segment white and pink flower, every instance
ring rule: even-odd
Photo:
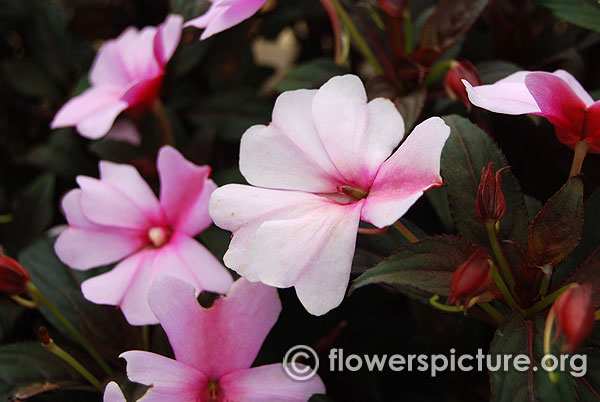
[[[165,146],[159,152],[157,165],[161,183],[160,201],[133,166],[113,163],[104,161],[100,162],[100,179],[84,176],[76,178],[80,188],[72,190],[64,196],[62,204],[69,226],[58,238],[55,245],[56,253],[63,262],[75,269],[84,270],[122,260],[110,271],[82,282],[82,292],[87,299],[95,303],[119,306],[129,322],[134,325],[154,324],[158,322],[147,303],[147,294],[155,277],[166,274],[180,278],[193,286],[197,293],[203,290],[226,294],[232,282],[232,277],[223,265],[202,245],[193,238],[213,223],[207,211],[209,198],[216,186],[209,178],[211,167],[193,165],[171,146]]]
[[[441,185],[440,168],[441,152],[451,130],[440,118],[433,117],[418,125],[399,148],[392,154],[404,136],[404,121],[391,100],[378,98],[368,102],[363,84],[357,76],[348,75],[332,78],[318,90],[300,90],[283,93],[276,101],[270,126],[256,125],[247,130],[241,139],[240,170],[251,186],[231,184],[217,189],[211,197],[209,211],[217,226],[234,233],[224,260],[226,265],[248,279],[283,288],[294,286],[299,299],[310,313],[317,315],[324,314],[341,303],[348,284],[359,222],[363,220],[380,228],[391,225],[405,213],[427,189]]]

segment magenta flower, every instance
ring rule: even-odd
[[[154,278],[159,275],[168,274],[179,278],[193,285],[197,292],[207,290],[219,293],[226,293],[232,282],[232,277],[222,264],[205,247],[192,238],[213,223],[207,211],[209,198],[216,185],[209,179],[210,167],[194,165],[173,148],[165,145],[159,152],[157,164],[161,182],[160,202],[148,185],[133,167],[104,161],[100,162],[100,179],[83,176],[76,177],[80,188],[72,190],[64,196],[62,204],[69,226],[58,238],[55,245],[56,254],[66,264],[76,269],[85,270],[124,259],[110,271],[82,282],[82,292],[87,299],[95,303],[119,306],[129,322],[134,325],[141,325],[158,323],[147,302],[147,295]]]
[[[217,33],[221,32],[230,28],[249,18],[259,10],[265,4],[267,0],[213,0],[211,5],[207,12],[201,16],[186,22],[185,27],[192,26],[204,30],[201,36],[201,41]]]
[[[257,355],[264,340],[277,320],[281,310],[281,305],[276,289],[259,284],[253,284],[242,278],[236,281],[225,298],[218,299],[210,309],[203,309],[197,301],[192,287],[175,278],[165,277],[156,280],[149,294],[149,303],[169,338],[176,360],[145,351],[128,351],[121,355],[127,362],[127,374],[130,380],[151,386],[141,401],[180,402],[305,402],[315,393],[325,393],[325,388],[319,377],[315,375],[309,380],[300,382],[287,377],[281,363],[250,368]]]
[[[332,78],[318,90],[301,90],[286,92],[277,98],[270,126],[256,125],[247,130],[241,139],[240,169],[247,181],[256,187],[232,184],[217,189],[212,195],[209,210],[217,226],[233,232],[233,237],[224,259],[226,265],[248,279],[283,288],[294,286],[299,299],[310,313],[317,315],[324,314],[341,303],[348,283],[360,219],[381,228],[391,225],[403,215],[427,189],[441,185],[440,168],[441,152],[451,129],[439,118],[433,117],[418,125],[396,152],[390,156],[404,136],[404,122],[391,100],[378,98],[368,102],[363,84],[357,76],[348,75]]]
[[[107,134],[116,118],[123,111],[134,108],[141,109],[149,106],[157,97],[165,71],[165,66],[175,51],[180,39],[183,21],[181,16],[171,14],[159,27],[146,27],[139,31],[134,27],[127,28],[117,39],[107,41],[99,50],[90,72],[89,79],[92,86],[79,95],[68,101],[57,113],[51,123],[51,128],[75,126],[80,134],[86,138],[97,139]]]
[[[104,394],[103,398],[103,402],[126,402],[126,399],[117,383],[112,381],[106,385]]]
[[[549,120],[555,127],[555,131],[559,141],[573,149],[578,142],[586,142],[586,151],[592,153],[600,153],[600,102],[595,102],[592,98],[572,75],[563,70],[557,70],[553,73],[545,72],[539,72],[519,71],[491,85],[484,85],[473,87],[466,81],[462,80],[467,89],[470,101],[475,105],[494,112],[514,115],[525,114],[534,114],[542,116]]]

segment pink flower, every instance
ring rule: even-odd
[[[592,98],[572,75],[563,70],[557,70],[553,73],[545,72],[539,72],[519,71],[491,85],[484,85],[473,87],[469,82],[462,80],[468,91],[470,101],[475,105],[494,112],[514,115],[525,114],[534,114],[542,116],[549,120],[555,127],[556,134],[560,142],[572,148],[580,141],[589,143],[589,153],[600,153],[600,102],[595,102]]]
[[[213,0],[211,5],[207,12],[201,16],[186,22],[185,27],[192,26],[205,29],[201,36],[201,41],[213,35],[228,29],[251,17],[254,14],[265,4],[267,0]]]
[[[207,211],[209,196],[217,186],[209,178],[210,166],[197,166],[184,159],[182,155],[172,147],[166,146],[160,150],[157,164],[161,183],[160,202],[133,166],[100,161],[100,179],[83,176],[76,178],[80,188],[72,190],[64,196],[62,204],[69,226],[56,241],[55,248],[57,254],[62,261],[75,269],[85,270],[123,260],[108,272],[82,282],[82,292],[87,299],[95,303],[119,306],[130,324],[137,325],[152,324],[158,322],[147,303],[147,295],[155,276],[166,274],[175,276],[193,285],[197,292],[207,290],[219,293],[226,293],[232,282],[231,275],[211,253],[193,238],[213,223]]]
[[[325,388],[318,375],[303,383],[287,378],[281,363],[250,368],[265,338],[277,320],[281,310],[281,305],[276,289],[240,279],[234,283],[226,297],[215,301],[214,305],[208,309],[202,308],[197,301],[192,287],[172,277],[164,277],[156,280],[149,294],[149,303],[169,338],[176,360],[145,351],[128,351],[121,355],[127,362],[127,374],[130,380],[152,386],[141,400],[168,402],[305,402],[315,393],[325,393]]]
[[[398,150],[390,156],[404,136],[404,122],[391,100],[378,98],[368,102],[363,84],[357,76],[348,75],[332,78],[318,90],[301,90],[286,92],[277,98],[270,126],[256,125],[247,130],[241,139],[240,169],[247,181],[256,187],[232,184],[217,189],[211,197],[209,211],[217,226],[233,232],[233,237],[224,259],[226,265],[248,279],[283,288],[294,286],[299,299],[310,313],[317,315],[324,314],[341,303],[348,283],[360,219],[381,228],[394,224],[427,189],[443,184],[439,173],[441,152],[451,129],[439,118],[433,117],[418,125]]]
[[[158,95],[167,63],[175,51],[180,39],[183,21],[181,16],[171,14],[159,27],[146,27],[140,31],[133,27],[127,28],[117,39],[106,41],[99,51],[90,72],[89,79],[92,86],[79,95],[68,101],[57,113],[51,123],[51,128],[75,126],[80,134],[86,138],[97,139],[107,134],[116,118],[123,111],[134,108],[139,109],[148,107]]]
[[[126,399],[117,383],[111,380],[106,386],[103,398],[103,402],[126,402]]]

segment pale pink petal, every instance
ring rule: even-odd
[[[122,229],[104,228],[100,229],[82,229],[75,227],[67,227],[60,235],[56,241],[54,247],[56,253],[60,260],[73,269],[84,270],[109,264],[119,260],[135,252],[144,246],[147,242],[145,238],[140,234]]]
[[[224,399],[239,402],[307,402],[313,394],[325,394],[325,387],[321,379],[317,375],[306,381],[300,381],[294,380],[287,376],[281,364],[273,364],[234,372],[226,375],[220,379],[219,384],[222,390]]]
[[[149,218],[138,205],[138,204],[117,188],[107,182],[84,176],[78,176],[77,181],[82,190],[81,203],[82,210],[87,218],[97,224],[101,225],[142,230],[147,230],[152,227],[152,223]]]
[[[283,287],[295,286],[298,297],[308,312],[315,315],[322,315],[339,305],[344,297],[350,274],[363,201],[345,205],[323,198],[320,204],[300,218],[283,220],[270,220],[262,224],[256,233],[252,248],[252,261],[255,271],[262,282],[272,286]]]
[[[86,218],[81,208],[81,197],[82,193],[81,189],[77,188],[71,190],[64,195],[61,202],[61,207],[66,218],[68,225],[83,228],[98,229],[103,227],[92,222]]]
[[[137,351],[128,351],[119,355],[127,361],[127,377],[132,381],[151,386],[146,393],[140,400],[146,402],[198,402],[202,391],[207,387],[208,379],[205,374],[188,365],[151,352]]]
[[[174,251],[192,274],[196,282],[199,284],[198,289],[224,294],[228,292],[233,282],[233,278],[229,272],[215,256],[201,244],[192,238],[183,235],[179,235],[170,241],[169,245]],[[168,269],[166,274],[172,275]]]
[[[494,112],[514,115],[534,113],[539,113],[540,109],[525,84],[525,77],[531,72],[527,71],[519,71],[508,76],[490,85],[482,85],[474,87],[465,80],[461,80],[466,87],[470,102],[474,105]]]
[[[450,128],[439,117],[432,117],[417,126],[400,147],[388,160],[383,163],[374,181],[362,211],[362,219],[380,228],[391,225],[404,214],[421,195],[429,188],[441,185],[440,166],[441,152],[450,133]]]
[[[106,385],[104,394],[103,398],[103,402],[127,402],[119,386],[116,382],[112,381]]]
[[[76,126],[80,134],[88,138],[95,139],[99,138],[107,133],[119,113],[127,108],[127,103],[120,100],[120,90],[112,86],[102,86],[89,88],[79,95],[74,97],[64,104],[54,117],[50,125],[53,128]]]
[[[132,44],[129,48],[131,52],[129,65],[134,77],[138,78],[148,78],[162,74],[163,70],[156,59],[154,51],[154,39],[157,33],[157,28],[152,26],[145,26],[139,33],[136,42]]]
[[[536,101],[540,109],[540,115],[546,118],[554,125],[560,128],[571,131],[574,136],[580,136],[583,130],[585,109],[586,105],[575,93],[565,81],[552,73],[542,72],[532,72],[526,76],[525,82],[528,89]]]
[[[172,277],[161,277],[155,281],[149,296],[149,303],[168,336],[178,361],[196,368],[211,378],[218,378],[225,374],[250,367],[256,356],[265,338],[276,321],[281,310],[281,306],[276,289],[257,283],[251,283],[242,278],[235,282],[225,298],[217,299],[212,307],[208,309],[202,308],[197,301],[192,286]]]
[[[368,188],[373,177],[369,177],[363,166],[364,151],[368,142],[366,134],[369,121],[369,113],[364,85],[358,77],[353,75],[346,75],[332,78],[320,88],[314,98],[312,106],[312,116],[320,138],[331,159],[345,181],[345,185],[352,185],[363,189]]]
[[[313,207],[321,203],[322,198],[313,194],[300,192],[263,189],[242,185],[232,184],[221,187],[214,191],[210,199],[209,212],[216,225],[223,229],[233,232],[233,237],[224,258],[225,265],[252,281],[257,281],[258,278],[252,266],[251,257],[252,244],[256,232],[262,223],[269,220],[284,219],[292,219],[302,216]]]
[[[142,142],[142,137],[134,123],[130,119],[126,118],[119,118],[114,124],[110,130],[107,134],[105,138],[109,140],[127,143],[136,146],[140,146]]]
[[[147,218],[150,223],[154,225],[162,225],[166,224],[164,215],[158,200],[150,187],[133,166],[125,164],[119,164],[107,161],[103,161],[99,162],[100,180],[108,184],[117,190],[140,209]]]
[[[204,27],[206,28],[201,36],[201,41],[215,34],[230,28],[249,18],[259,10],[265,4],[267,0],[241,0],[234,2],[232,1],[218,2],[213,3],[205,15],[201,16],[186,23],[186,26],[195,26],[200,28]]]
[[[122,87],[126,86],[133,78],[125,67],[123,62],[118,43],[119,38],[106,41],[99,49],[90,71],[89,77],[91,84],[96,86],[105,85],[110,85]],[[130,35],[128,32],[131,28],[122,33],[120,37],[126,37]]]
[[[111,270],[105,273],[91,278],[83,282],[81,286],[82,292],[85,298],[97,304],[102,304],[118,306],[124,298],[130,284],[135,278],[138,271],[147,267],[148,263],[152,261],[152,256],[150,252],[142,251],[127,258],[118,264]]]
[[[154,38],[154,52],[156,59],[160,65],[164,68],[173,55],[180,41],[182,30],[183,18],[179,15],[171,14],[166,19],[158,28],[156,35]]]
[[[153,325],[158,323],[158,320],[152,311],[148,303],[148,294],[157,272],[161,272],[156,261],[162,261],[159,259],[163,254],[158,250],[146,251],[146,256],[129,282],[122,299],[118,304],[130,325]],[[175,270],[176,274],[182,276],[186,274],[186,271]],[[160,269],[167,269],[169,268],[161,265]]]
[[[589,94],[581,85],[574,76],[564,70],[560,69],[553,72],[553,74],[557,76],[566,82],[573,91],[585,104],[588,107],[594,103],[593,98]]]
[[[208,213],[208,205],[211,193],[216,189],[216,185],[208,177],[211,170],[209,166],[198,166],[188,161],[175,149],[169,146],[163,146],[159,152],[157,166],[161,181],[160,202],[171,227],[192,236],[196,235],[212,224],[212,220]]]

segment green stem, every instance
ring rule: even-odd
[[[552,328],[554,320],[554,311],[551,310],[548,315],[545,324],[544,336],[543,341],[543,345],[544,355],[551,355],[551,342]],[[550,380],[554,383],[558,382],[558,376],[553,371],[547,370]]]
[[[418,242],[420,240],[403,224],[402,224],[400,220],[399,220],[395,222],[393,226],[406,238],[409,242],[414,243]]]
[[[545,274],[544,275],[541,282],[540,287],[539,293],[541,296],[545,296],[547,294],[550,282],[550,276]]]
[[[574,150],[574,154],[571,168],[569,177],[573,177],[579,175],[581,171],[583,162],[586,156],[589,149],[589,143],[585,141],[578,141],[575,145]]]
[[[13,221],[14,217],[12,214],[8,214],[4,215],[0,215],[0,224],[2,224],[9,223]]]
[[[411,15],[409,11],[405,10],[402,15],[403,20],[405,29],[404,28],[405,34],[405,54],[410,55],[413,50],[413,27]]]
[[[40,306],[40,301],[37,299],[30,300],[17,295],[10,295],[11,299],[16,302],[23,307],[32,309],[36,309]]]
[[[69,354],[57,345],[56,345],[51,338],[48,343],[42,343],[42,346],[49,352],[60,358],[71,366],[93,385],[97,389],[102,392],[103,390],[102,386],[99,380],[97,379],[84,367],[74,358]]]
[[[549,306],[563,293],[572,287],[578,286],[575,282],[570,284],[566,285],[547,296],[543,299],[539,301],[529,308],[524,312],[526,318],[532,317],[535,314],[543,310]]]
[[[454,60],[447,60],[436,64],[426,77],[423,83],[425,87],[429,87],[432,84],[445,72],[453,66],[457,62]]]
[[[330,0],[339,16],[341,20],[348,30],[352,41],[357,48],[363,55],[375,70],[376,74],[384,74],[384,69],[374,54],[369,47],[367,43],[354,23],[338,0]]]
[[[174,146],[175,142],[171,123],[163,103],[158,97],[152,104],[152,110],[159,122],[164,138],[164,144]]]
[[[101,367],[107,375],[112,374],[112,370],[108,364],[95,349],[91,344],[66,318],[50,300],[37,288],[33,282],[29,282],[26,288],[28,293],[34,300],[38,300],[46,306],[61,323],[73,336],[90,355]]]
[[[488,235],[494,254],[502,272],[505,281],[506,281],[511,292],[514,292],[515,286],[515,280],[499,243],[496,230],[496,222],[492,221],[487,221],[485,224]]]
[[[448,306],[440,303],[436,300],[439,300],[439,295],[433,295],[430,299],[429,301],[431,305],[442,311],[454,313],[459,312],[464,312],[464,306]]]
[[[495,264],[491,260],[490,263],[492,270],[492,276],[496,285],[500,291],[502,295],[511,308],[518,311],[523,311],[518,305],[501,277]]]
[[[477,305],[482,308],[487,314],[491,316],[491,318],[499,324],[503,323],[504,317],[496,308],[495,308],[489,303],[481,303]]]
[[[598,320],[600,320],[600,310],[597,310],[595,313],[595,318],[596,322]]]

